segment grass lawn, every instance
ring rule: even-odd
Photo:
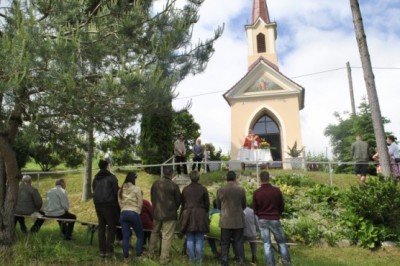
[[[111,265],[123,265],[122,252],[122,246],[116,246],[116,258],[105,261],[98,257],[97,233],[91,246],[87,237],[87,227],[76,223],[72,241],[63,241],[57,223],[53,221],[46,221],[37,235],[24,235],[17,226],[17,241],[10,249],[0,249],[0,265],[98,265],[102,264]],[[290,247],[293,265],[319,265],[344,265],[400,265],[400,247],[380,248],[373,251],[353,246],[344,248],[332,247],[314,247],[300,245]],[[81,202],[81,196],[83,172],[65,175],[72,213],[76,214],[79,220],[97,222],[93,201]],[[39,181],[33,176],[34,180],[33,185],[38,188],[44,200],[47,191],[54,186],[55,180],[60,177],[54,174],[48,175],[41,174]],[[187,257],[181,254],[183,240],[177,237],[174,241],[172,251],[173,261],[172,265],[189,265]],[[140,171],[137,182],[144,192],[144,197],[149,199],[149,192],[152,182],[158,178]],[[206,185],[212,190],[215,183],[224,180],[225,172],[214,172],[201,177],[201,183]],[[358,182],[353,175],[334,175],[334,185],[344,189]],[[305,172],[299,171],[299,175],[306,174],[319,183],[330,184],[330,175],[322,172]],[[204,265],[219,265],[218,261],[212,257],[208,244],[205,242],[205,251]],[[132,261],[131,265],[159,265],[156,261],[143,258],[139,261]],[[264,265],[263,260],[262,245],[258,246],[258,257],[259,265]],[[118,172],[119,185],[123,182],[126,173]],[[284,170],[270,170],[272,176]],[[247,243],[246,250],[247,258],[250,258],[250,251]],[[27,219],[28,228],[33,222],[31,219]]]

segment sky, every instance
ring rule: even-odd
[[[300,111],[301,118],[302,140],[307,152],[314,154],[326,154],[331,158],[329,140],[324,135],[324,130],[330,124],[338,124],[333,114],[337,112],[343,114],[351,112],[351,105],[348,76],[346,68],[347,61],[352,68],[352,78],[356,108],[367,94],[358,47],[356,41],[349,0],[267,0],[270,18],[277,23],[277,40],[278,66],[282,73],[305,88],[305,107]],[[194,26],[193,37],[194,41],[211,37],[217,25],[225,25],[224,33],[215,45],[215,52],[203,73],[186,78],[177,88],[178,96],[173,102],[173,106],[178,109],[186,105],[190,100],[192,105],[190,112],[201,128],[201,138],[204,143],[212,143],[226,154],[230,152],[230,107],[223,97],[224,93],[234,86],[247,72],[247,42],[244,26],[250,24],[253,0],[205,0],[200,12],[200,21]],[[371,58],[382,115],[391,120],[385,127],[385,131],[390,131],[400,138],[400,98],[398,94],[400,87],[400,2],[396,0],[359,0]]]

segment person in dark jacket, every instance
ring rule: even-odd
[[[200,175],[198,171],[192,171],[190,174],[191,183],[182,190],[182,204],[181,208],[182,210],[180,222],[181,230],[182,233],[186,234],[186,238],[187,250],[189,254],[190,263],[202,263],[204,240],[204,234],[209,232],[209,226],[208,213],[210,204],[208,192],[206,188],[197,182],[199,181]]]
[[[16,207],[15,214],[22,215],[30,215],[43,216],[44,212],[40,211],[43,203],[41,196],[36,188],[31,185],[32,180],[30,175],[24,175],[21,183],[19,187],[18,198]],[[45,220],[43,219],[37,218],[30,230],[31,233],[37,233]],[[22,232],[27,233],[27,228],[25,224],[25,218],[16,216],[15,219],[15,223],[19,223]]]
[[[104,160],[100,160],[98,166],[99,164],[100,171],[95,176],[93,183],[93,199],[98,220],[99,225],[98,230],[99,248],[101,257],[113,256],[114,252],[114,242],[119,215],[118,194],[118,181],[115,175],[110,172],[110,166],[108,161]]]
[[[287,246],[284,232],[280,222],[280,218],[284,209],[284,201],[283,196],[279,188],[273,186],[269,183],[270,177],[267,171],[260,172],[261,187],[256,190],[253,194],[253,206],[254,214],[258,217],[260,230],[263,243],[266,265],[275,266],[275,261],[270,237],[272,232],[279,247],[282,263],[285,266],[291,265],[291,260],[288,247]]]
[[[244,188],[237,184],[235,172],[229,171],[227,174],[227,184],[218,190],[216,198],[217,206],[221,211],[220,222],[219,224],[221,229],[221,265],[228,265],[229,263],[228,258],[231,239],[233,240],[234,250],[236,257],[237,264],[242,265],[244,262],[244,243],[243,232],[245,225],[245,220],[243,211],[246,207],[246,196]]]
[[[177,211],[181,203],[181,194],[178,185],[171,180],[173,173],[172,167],[165,167],[163,170],[164,176],[152,184],[151,191],[151,200],[153,207],[153,228],[149,244],[149,256],[154,258],[157,250],[158,242],[160,238],[160,233],[162,233],[162,237],[160,261],[161,264],[167,264],[171,261],[170,252],[173,236],[175,232],[177,217]]]

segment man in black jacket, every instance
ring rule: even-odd
[[[100,171],[95,176],[93,183],[93,200],[94,202],[99,225],[98,230],[98,234],[100,254],[101,257],[113,256],[114,250],[114,243],[116,231],[116,227],[119,219],[118,202],[118,181],[115,175],[110,172],[110,166],[107,160],[100,160],[98,166],[99,164]]]

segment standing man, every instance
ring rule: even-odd
[[[110,172],[110,163],[106,160],[100,160],[98,165],[100,169],[98,173],[95,176],[93,183],[93,199],[99,224],[98,233],[100,257],[114,256],[114,243],[116,232],[116,227],[118,222],[119,216],[118,193],[118,181],[115,175]]]
[[[158,242],[160,238],[160,232],[162,239],[161,246],[160,265],[168,264],[171,261],[170,252],[172,241],[175,231],[177,220],[177,211],[181,203],[181,194],[178,185],[171,180],[173,174],[173,170],[170,166],[163,169],[164,176],[152,184],[151,191],[151,200],[153,207],[153,227],[149,245],[149,255],[154,258],[157,253]]]
[[[221,210],[219,225],[221,229],[221,265],[224,266],[229,264],[229,251],[231,240],[232,238],[237,262],[240,265],[244,263],[244,241],[243,232],[245,224],[244,212],[243,212],[246,207],[246,196],[244,188],[237,184],[235,172],[229,171],[227,174],[227,184],[218,190],[216,197],[217,208]]]
[[[284,209],[284,201],[283,196],[279,188],[273,186],[269,183],[270,177],[267,171],[260,172],[261,187],[256,190],[253,195],[253,209],[255,214],[259,220],[259,227],[264,245],[264,252],[267,265],[275,266],[275,261],[271,241],[271,233],[273,234],[276,241],[279,246],[279,250],[283,265],[286,266],[291,265],[291,260],[288,248],[286,244],[286,238],[280,222],[280,218]]]
[[[187,173],[186,158],[186,148],[185,146],[183,134],[179,134],[177,139],[174,144],[174,148],[175,162],[178,163],[177,168],[176,166],[177,174],[180,175],[181,173],[181,163],[185,163],[183,164],[182,164],[184,176],[185,174],[187,177],[188,171]]]
[[[55,184],[56,186],[48,191],[46,199],[45,216],[53,218],[60,218],[65,219],[76,220],[76,215],[69,213],[69,204],[68,197],[66,189],[66,180],[62,178],[57,180]],[[72,221],[64,222],[59,220],[60,227],[65,240],[72,240],[72,235],[74,227],[74,222]]]
[[[41,215],[44,215],[44,212],[40,211],[43,203],[42,199],[37,189],[31,185],[32,180],[30,175],[24,175],[21,183],[19,187],[17,205],[16,204],[15,214],[22,215],[31,215],[35,213],[35,212]],[[45,220],[43,219],[37,218],[30,230],[31,233],[37,233]],[[27,228],[25,224],[25,217],[15,216],[15,222],[19,222],[22,232],[27,233]]]
[[[351,149],[353,159],[355,162],[355,173],[359,179],[361,183],[365,183],[366,176],[368,169],[369,153],[369,149],[368,144],[364,141],[363,141],[361,136],[357,134],[356,139],[356,141],[352,144]]]

